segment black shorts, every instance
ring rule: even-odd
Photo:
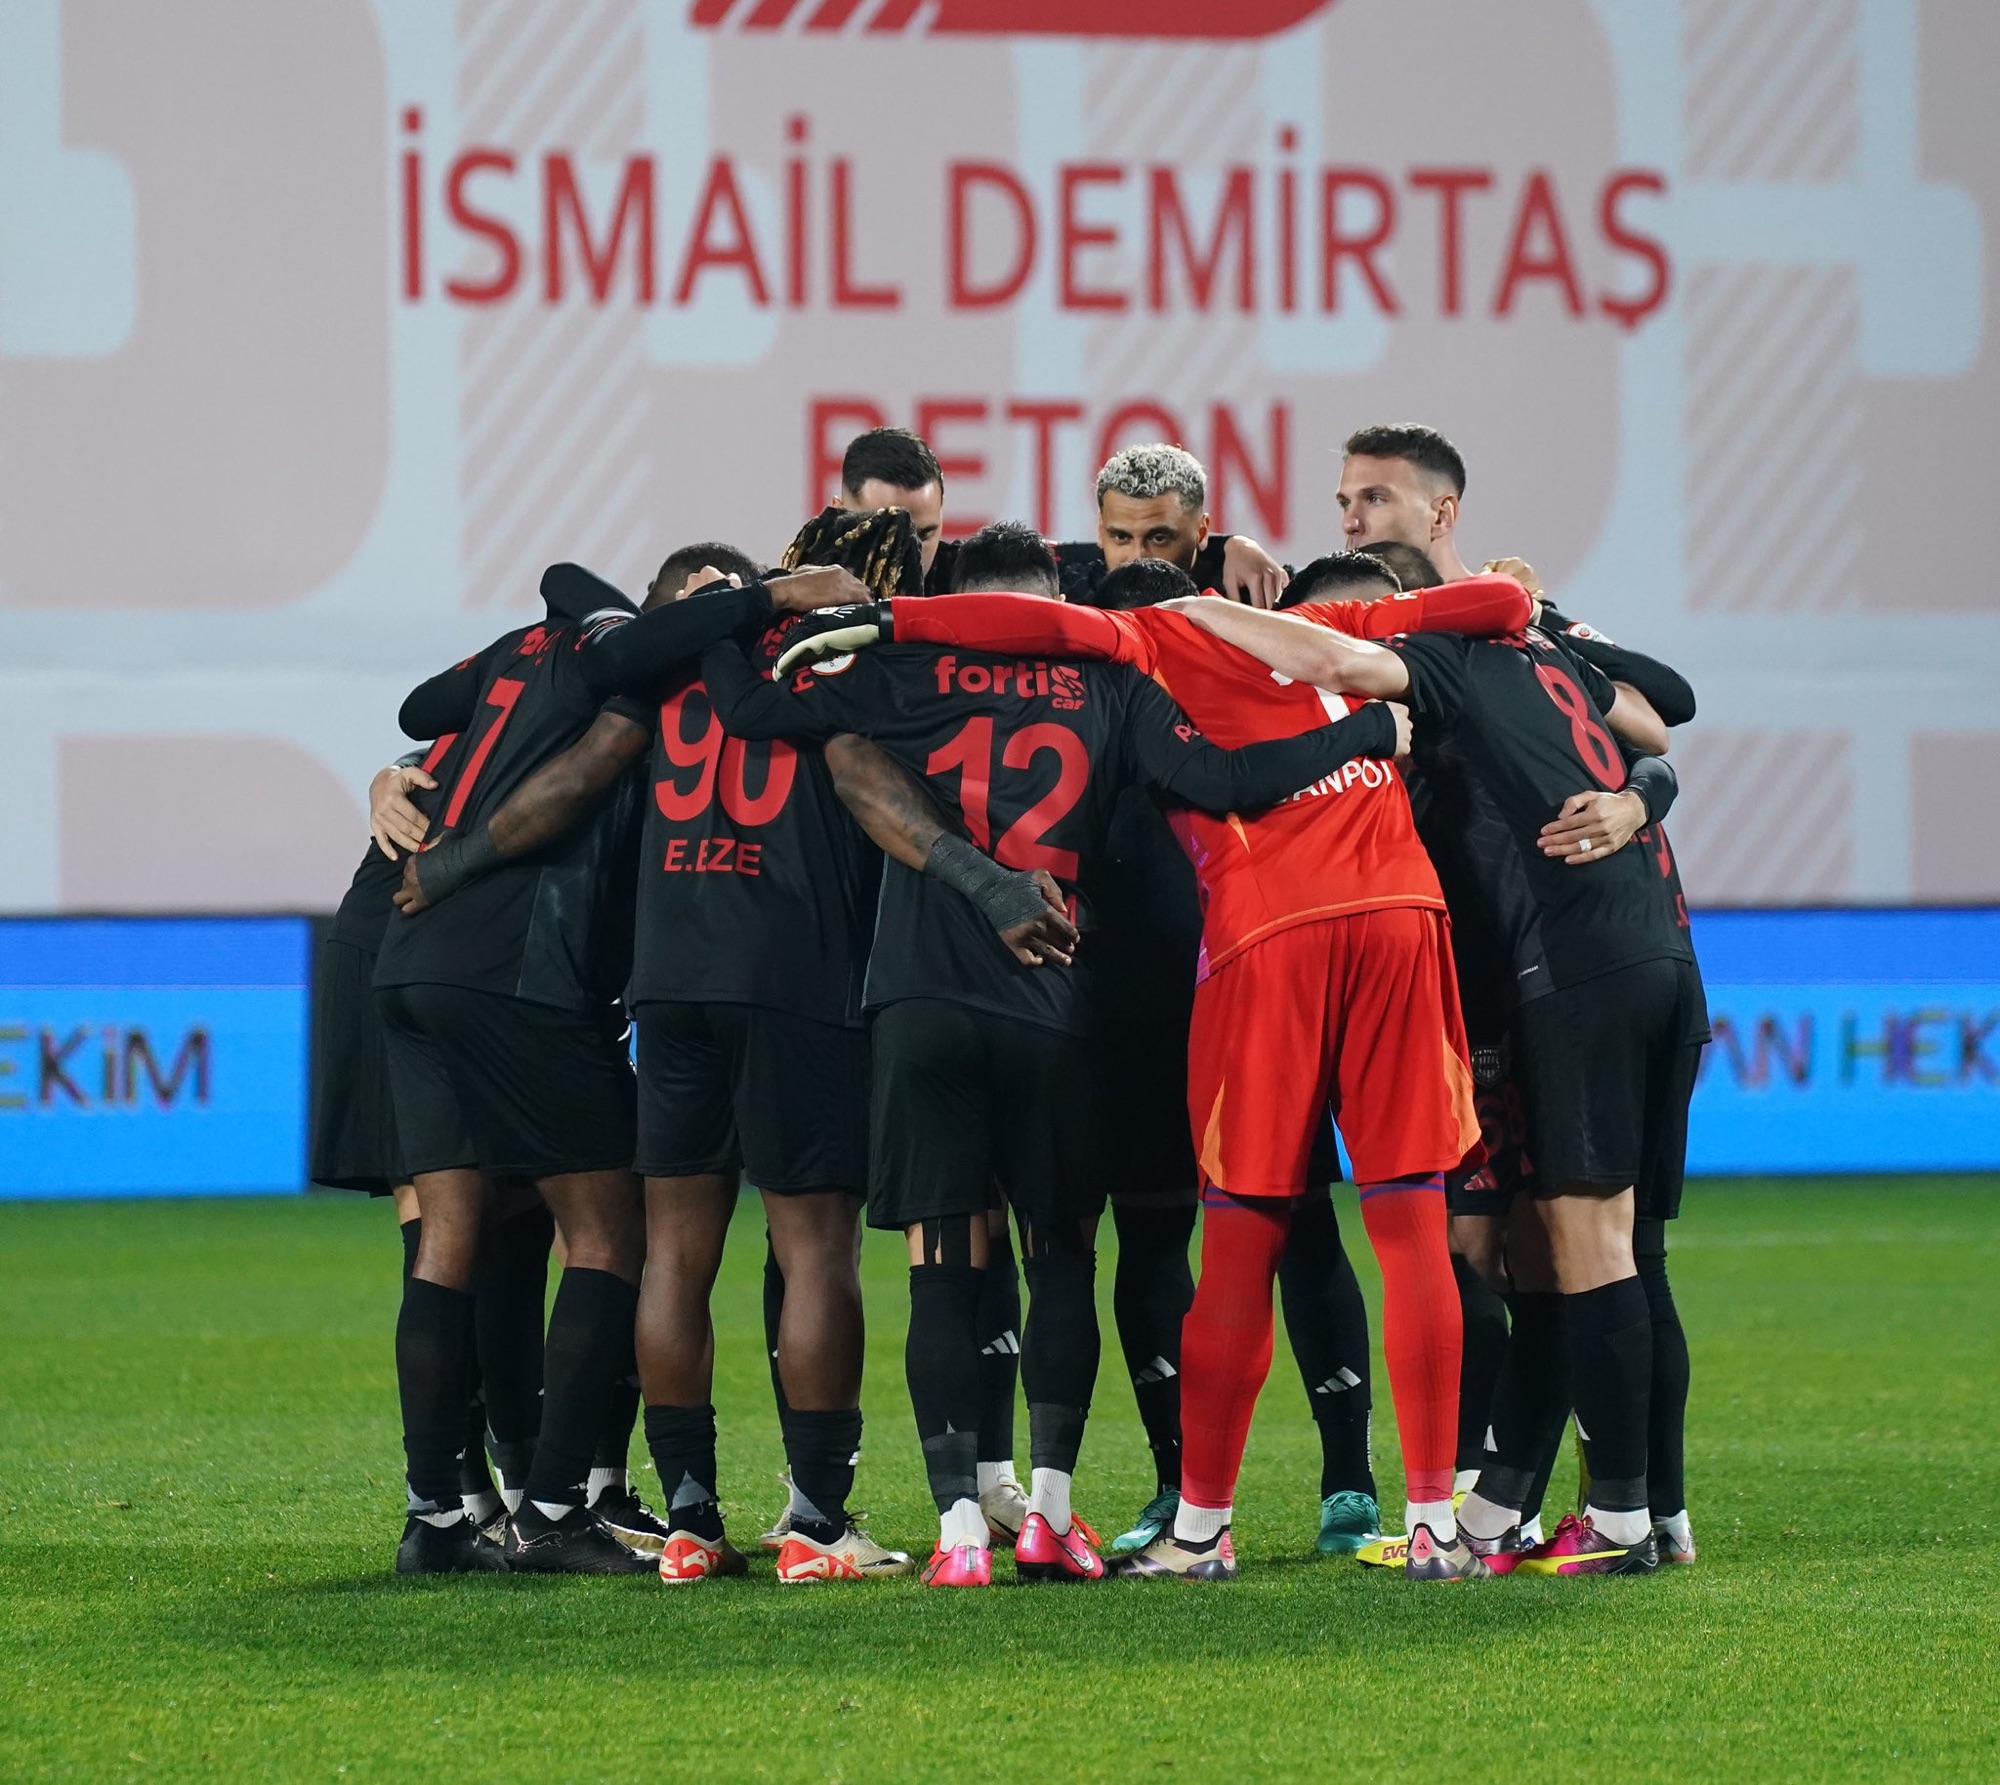
[[[639,1137],[636,1168],[647,1176],[672,1177],[742,1172],[756,1188],[780,1194],[828,1189],[862,1191],[867,1181],[869,1052],[867,1033],[764,1007],[730,1003],[658,1002],[638,1006]]]
[[[310,1091],[309,1181],[383,1197],[408,1178],[398,1134],[382,1025],[373,988],[375,952],[328,935],[320,940],[315,963]]]
[[[577,1172],[631,1168],[635,1146],[635,1084],[625,1042],[625,1020],[613,1006],[587,1013],[454,986],[422,984],[379,989],[378,997],[405,1160],[412,1174],[475,1166],[491,1178],[540,1179]]]
[[[1471,1040],[1469,1048],[1474,1084],[1474,1101],[1487,1161],[1476,1169],[1447,1173],[1446,1182],[1448,1208],[1453,1215],[1504,1217],[1514,1196],[1532,1189],[1532,1175],[1527,1166],[1527,1117],[1514,1057],[1514,1040],[1510,1030],[1491,1038]]]
[[[1187,1096],[1187,1013],[1183,1010],[1177,1027],[1166,1012],[1160,1021],[1137,1020],[1151,1014],[1134,1008],[1103,1012],[1090,1040],[1093,1160],[1097,1178],[1113,1203],[1126,1207],[1193,1207],[1199,1198],[1199,1172],[1191,1137]]]
[[[1093,1219],[1103,1211],[1104,1190],[1091,1168],[1089,1050],[1082,1039],[943,1000],[911,999],[889,1004],[876,1015],[872,1031],[872,1152],[867,1220],[874,1226],[898,1231],[923,1220],[981,1213],[991,1205],[995,1181],[1010,1206],[1031,1225]]]
[[[1515,1060],[1527,1117],[1527,1158],[1534,1172],[1533,1195],[1546,1198],[1571,1185],[1636,1188],[1636,1217],[1668,1220],[1678,1213],[1684,1174],[1688,1112],[1708,1025],[1700,978],[1692,963],[1662,958],[1635,964],[1525,1003],[1516,1017]]]

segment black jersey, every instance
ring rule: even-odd
[[[1063,599],[1083,605],[1095,605],[1097,590],[1109,573],[1103,549],[1094,542],[1065,542],[1055,547]],[[1219,589],[1222,583],[1224,555],[1231,535],[1212,533],[1202,546],[1188,573],[1200,589]]]
[[[331,939],[375,953],[379,949],[386,926],[394,914],[393,895],[403,880],[404,860],[389,860],[372,839],[328,927]],[[437,739],[420,763],[426,773],[432,773],[455,739],[452,733]],[[432,812],[435,796],[431,789],[411,789],[410,800],[428,816]]]
[[[1467,890],[1453,910],[1478,903],[1506,951],[1519,999],[1530,999],[1641,960],[1694,957],[1663,827],[1648,825],[1629,847],[1601,863],[1579,869],[1542,855],[1538,834],[1571,795],[1594,787],[1617,791],[1625,782],[1625,764],[1601,714],[1615,695],[1606,677],[1533,627],[1520,644],[1421,633],[1392,641],[1410,670],[1410,703],[1418,740],[1441,771],[1429,792],[1465,802],[1439,829],[1454,835],[1457,857],[1448,870]]]
[[[1127,665],[1026,660],[910,645],[882,647],[816,664],[779,687],[755,676],[740,652],[728,647],[707,653],[702,670],[727,729],[742,736],[822,739],[848,731],[867,736],[926,781],[975,843],[1008,868],[1048,870],[1069,897],[1083,938],[1076,970],[1021,967],[973,905],[954,890],[893,860],[887,864],[865,993],[869,1008],[918,997],[947,999],[1070,1034],[1085,1033],[1092,919],[1084,892],[1122,787],[1138,782],[1210,812],[1260,808],[1311,784],[1358,756],[1392,751],[1390,718],[1380,705],[1304,735],[1227,752],[1213,745],[1155,683]]]
[[[630,776],[594,815],[558,841],[469,883],[443,903],[387,925],[378,962],[377,985],[449,984],[577,1010],[617,998],[629,972],[637,780]],[[542,623],[513,631],[416,689],[406,701],[398,720],[412,737],[459,733],[438,763],[429,839],[475,827],[490,817],[533,772],[578,741],[603,709],[649,726],[653,714],[645,703],[618,697],[606,702],[588,685],[580,655],[592,640],[632,617],[628,604],[573,619],[556,610]]]
[[[740,1003],[772,1008],[834,1026],[860,1026],[863,985],[882,859],[838,798],[818,748],[781,739],[749,741],[726,734],[696,665],[671,674],[662,688],[641,840],[632,1000]],[[758,669],[769,671],[798,616],[764,627],[750,654]]]
[[[1612,681],[1627,683],[1639,691],[1669,727],[1691,722],[1696,712],[1695,692],[1683,676],[1663,662],[1620,645],[1590,624],[1573,620],[1545,602],[1538,624],[1543,632],[1558,639],[1571,655],[1590,663]]]

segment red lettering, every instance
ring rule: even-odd
[[[554,304],[564,296],[563,241],[565,218],[574,232],[589,287],[596,303],[606,303],[628,222],[634,224],[637,298],[642,305],[654,300],[654,164],[650,155],[628,156],[609,225],[608,240],[600,250],[592,239],[572,160],[567,153],[551,153],[544,157],[544,206],[545,300]]]
[[[851,202],[852,162],[841,156],[831,162],[832,187],[830,253],[832,263],[831,300],[836,309],[898,309],[902,303],[902,290],[896,285],[863,286],[855,282],[851,272]]]
[[[1460,314],[1461,197],[1466,193],[1488,190],[1494,182],[1492,173],[1479,168],[1412,168],[1407,176],[1413,189],[1436,192],[1439,202],[1439,285],[1441,314],[1452,316]]]
[[[1064,309],[1123,312],[1130,304],[1124,292],[1087,287],[1080,282],[1077,261],[1082,249],[1117,246],[1118,235],[1115,226],[1084,223],[1077,215],[1077,195],[1091,185],[1122,185],[1126,170],[1113,163],[1063,164],[1059,174],[1060,210],[1059,216],[1060,304]]]
[[[1001,306],[1017,297],[1031,276],[1037,253],[1037,228],[1033,200],[1019,179],[1005,167],[991,162],[953,162],[948,167],[949,272],[948,301],[952,308],[974,309]],[[971,197],[981,187],[998,192],[1012,210],[1015,234],[1013,258],[1003,277],[975,285],[971,268]]]
[[[1657,173],[1629,169],[1609,179],[1600,193],[1598,216],[1601,233],[1614,249],[1637,256],[1650,267],[1650,281],[1643,294],[1627,300],[1608,293],[1598,296],[1598,309],[1629,330],[1666,302],[1670,281],[1670,264],[1657,239],[1635,233],[1624,226],[1619,215],[1619,203],[1629,191],[1663,196],[1668,182]]]
[[[522,253],[515,233],[502,218],[475,210],[467,200],[465,188],[474,174],[489,171],[512,176],[516,164],[513,155],[490,149],[468,150],[454,160],[447,177],[447,210],[458,227],[489,242],[498,257],[492,277],[479,283],[454,276],[445,283],[446,294],[456,301],[481,304],[500,301],[511,292],[519,279]]]
[[[1004,834],[994,852],[995,860],[1018,870],[1043,869],[1060,878],[1075,880],[1079,864],[1076,852],[1047,844],[1046,834],[1071,813],[1088,786],[1090,767],[1088,748],[1081,737],[1064,725],[1042,722],[1026,726],[1009,738],[1003,750],[1002,766],[1025,770],[1037,754],[1053,750],[1059,761],[1058,780],[1048,793],[1032,804]]]
[[[1046,536],[1054,533],[1054,429],[1062,423],[1082,418],[1083,410],[1080,404],[1061,402],[1016,400],[1008,404],[1006,413],[1009,420],[1029,423],[1034,429],[1034,464],[1035,512],[1037,529]]]
[[[740,842],[737,853],[737,871],[744,875],[753,877],[761,875],[761,852],[763,845],[759,843]]]
[[[687,838],[678,836],[669,839],[665,853],[663,865],[664,871],[671,872],[681,871],[685,866]]]
[[[1399,315],[1398,299],[1375,264],[1375,257],[1394,232],[1396,213],[1394,194],[1386,181],[1373,171],[1357,168],[1328,168],[1321,174],[1321,308],[1330,313],[1340,310],[1338,264],[1349,258],[1356,263],[1383,315]],[[1377,206],[1372,224],[1358,235],[1343,234],[1340,217],[1340,194],[1351,189],[1371,193]]]
[[[1121,405],[1108,416],[1099,434],[1095,462],[1100,465],[1123,445],[1148,438],[1175,444],[1183,443],[1186,436],[1180,421],[1158,401],[1141,399]],[[1141,431],[1134,425],[1145,420],[1153,424],[1149,431]]]
[[[1512,312],[1518,286],[1530,279],[1554,280],[1560,288],[1564,306],[1573,317],[1582,315],[1582,301],[1551,175],[1540,169],[1532,172],[1524,192],[1508,247],[1506,262],[1494,302],[1494,315],[1505,316]],[[1531,238],[1538,235],[1545,239],[1540,248],[1531,248]]]
[[[1536,664],[1535,674],[1554,704],[1569,719],[1571,740],[1584,765],[1606,789],[1617,790],[1625,784],[1624,761],[1582,689],[1565,673],[1548,664]]]
[[[1205,251],[1197,251],[1173,167],[1154,166],[1149,175],[1148,304],[1156,313],[1167,308],[1167,236],[1176,241],[1185,280],[1197,311],[1209,310],[1225,253],[1234,250],[1236,307],[1247,314],[1255,306],[1255,264],[1252,172],[1248,167],[1234,166],[1228,172]]]
[[[675,304],[687,304],[700,274],[710,269],[736,268],[742,273],[751,301],[761,307],[768,303],[768,286],[729,156],[714,156],[695,215],[674,296]],[[716,241],[710,238],[719,214],[728,225],[728,235]]]
[[[513,712],[525,685],[522,681],[505,677],[495,679],[484,698],[483,705],[495,709],[495,716],[469,757],[452,790],[447,806],[444,823],[446,830],[456,826],[471,792],[502,731]]]
[[[1239,472],[1263,521],[1266,537],[1284,537],[1288,530],[1288,406],[1281,402],[1270,405],[1268,423],[1269,475],[1261,479],[1229,406],[1218,402],[1211,410],[1212,447],[1209,459],[1213,524],[1220,532],[1232,530],[1223,517],[1229,506],[1227,493],[1232,478]]]
[[[722,751],[720,797],[723,810],[734,823],[746,827],[762,826],[776,818],[786,804],[796,776],[797,753],[795,747],[782,741],[771,741],[764,754],[761,791],[754,795],[749,792],[747,770],[750,748],[742,739],[730,738]]]
[[[994,723],[990,715],[971,718],[955,736],[930,754],[924,771],[929,778],[957,770],[960,776],[957,801],[971,839],[981,850],[991,848],[991,833],[988,807]]]
[[[887,425],[888,414],[866,398],[854,397],[814,398],[809,411],[806,508],[814,512],[837,497],[845,448],[852,434]],[[828,429],[831,423],[844,422],[838,447],[829,446]]]
[[[696,771],[692,782],[684,785],[677,775],[657,781],[654,790],[657,807],[669,821],[686,822],[705,812],[710,805],[723,743],[723,728],[704,691],[690,687],[661,705],[659,718],[661,750],[670,766]],[[690,697],[700,693],[705,725],[698,736],[690,739],[685,732],[685,717]]]
[[[404,296],[412,301],[422,297],[422,166],[420,153],[411,148],[401,156],[403,228]],[[401,115],[404,131],[413,135],[421,131],[422,115],[419,108],[408,106]]]
[[[795,309],[803,307],[807,300],[807,165],[802,157],[793,156],[786,159],[786,271],[788,304]],[[793,143],[805,142],[808,132],[808,120],[800,114],[787,119],[786,138]]]
[[[915,432],[930,445],[938,461],[939,471],[948,488],[954,480],[982,480],[987,470],[983,455],[961,452],[952,454],[940,439],[943,427],[963,423],[983,424],[988,420],[989,406],[983,399],[926,398],[919,401],[916,412]],[[953,511],[945,523],[945,531],[954,538],[977,531],[986,521]]]

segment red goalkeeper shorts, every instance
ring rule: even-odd
[[[1392,907],[1294,925],[1255,943],[1199,984],[1190,1033],[1189,1110],[1197,1156],[1208,1183],[1237,1196],[1290,1196],[1303,1192],[1314,1130],[1329,1103],[1360,1184],[1456,1168],[1478,1149],[1479,1129],[1445,916],[1425,907]]]

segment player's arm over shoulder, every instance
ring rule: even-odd
[[[1394,653],[1321,624],[1284,613],[1263,611],[1218,597],[1196,596],[1162,604],[1195,625],[1261,661],[1284,676],[1319,687],[1391,698],[1400,697],[1408,688],[1408,675]]]

